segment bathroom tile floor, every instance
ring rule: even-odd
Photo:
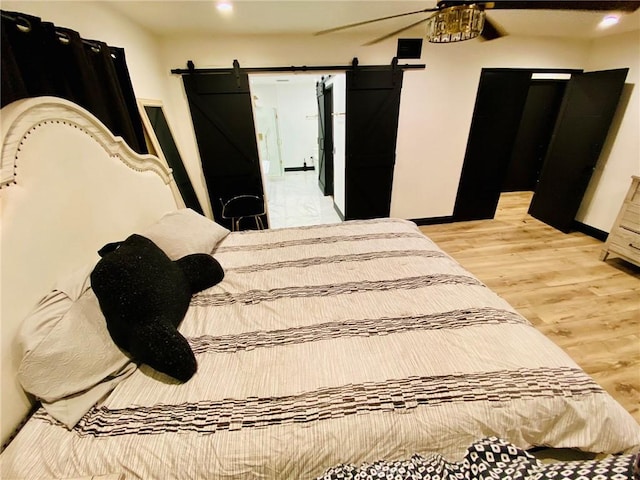
[[[318,185],[317,174],[315,170],[296,172],[286,172],[280,177],[267,177],[266,186],[270,227],[277,228],[312,225],[333,223],[337,223],[341,221],[333,206],[333,197],[323,195]]]

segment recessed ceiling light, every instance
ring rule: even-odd
[[[216,8],[221,12],[224,13],[228,13],[232,11],[233,10],[233,6],[231,2],[225,1],[221,1],[216,4]]]
[[[618,23],[620,19],[620,15],[606,15],[599,24],[600,29],[601,28],[607,28],[612,26]]]

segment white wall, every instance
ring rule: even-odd
[[[608,68],[631,67],[627,82],[626,95],[610,140],[588,190],[577,218],[587,224],[606,231],[610,229],[631,174],[638,173],[638,86],[639,43],[637,32],[587,41],[509,36],[490,42],[476,40],[448,45],[424,44],[421,62],[426,64],[426,70],[412,70],[405,73],[400,112],[398,141],[391,210],[393,216],[408,218],[438,217],[452,215],[481,68],[488,67],[582,68],[588,70]],[[222,36],[182,35],[156,38],[100,2],[55,2],[3,1],[3,9],[23,11],[77,30],[85,37],[100,39],[125,48],[132,79],[137,96],[163,99],[177,142],[199,198],[209,212],[205,185],[185,94],[180,77],[169,73],[170,68],[183,67],[192,59],[198,67],[230,68],[235,58],[245,67],[296,65],[347,65],[357,56],[361,64],[388,64],[395,54],[396,42],[392,39],[367,47],[361,45],[371,38],[355,34],[264,36]],[[406,36],[419,36],[420,30],[406,32]]]
[[[480,75],[482,68],[523,68],[528,67],[551,68],[580,68],[586,62],[587,46],[584,42],[516,37],[509,36],[492,42],[472,41],[446,45],[424,44],[423,55],[427,68],[423,74],[405,71],[400,113],[396,168],[394,178],[391,215],[407,218],[417,218],[447,216],[452,214],[468,137]]]
[[[288,76],[292,77],[289,82],[264,84],[260,82],[259,76],[255,76],[255,81],[251,81],[254,77],[250,76],[252,97],[258,97],[259,103],[266,107],[276,108],[281,142],[281,151],[284,168],[297,167],[302,167],[306,160],[308,166],[313,165],[311,157],[317,160],[317,135],[318,127],[316,89],[315,85],[317,77],[313,75],[300,74]]]
[[[318,130],[317,103],[315,93],[315,77],[307,76],[305,81],[293,83],[287,86],[283,85],[278,85],[278,112],[281,129],[282,151],[285,168],[290,167],[302,167],[305,162],[311,167],[312,157],[317,158],[317,134]]]
[[[405,71],[400,112],[396,167],[394,174],[391,215],[404,218],[426,218],[452,215],[481,68],[581,68],[587,70],[630,67],[625,96],[602,157],[577,217],[581,221],[598,229],[609,231],[627,187],[629,175],[638,173],[638,100],[638,89],[631,86],[638,82],[639,44],[636,31],[625,34],[589,41],[509,36],[492,42],[473,41],[447,45],[424,44],[421,62],[426,63],[426,69]],[[320,65],[348,64],[355,55],[362,64],[387,64],[395,53],[395,41],[391,40],[371,47],[362,47],[365,38],[353,34],[333,37],[289,36],[252,36],[214,38],[188,37],[162,39],[165,69],[176,68],[191,58],[199,66],[228,68],[235,57],[244,66]],[[176,110],[183,109],[183,114],[188,115],[181,83],[177,76],[172,82],[172,96]],[[185,131],[191,128],[189,122],[180,123]],[[186,132],[185,139],[193,134]],[[190,52],[187,59],[183,52]]]
[[[509,36],[492,42],[471,41],[448,45],[424,45],[421,62],[426,63],[426,69],[405,71],[400,113],[396,164],[392,194],[391,215],[406,218],[438,217],[452,215],[480,73],[483,67],[585,68],[590,42]],[[237,58],[241,66],[250,67],[297,65],[349,65],[353,57],[358,57],[360,64],[389,64],[396,51],[396,43],[393,39],[368,47],[361,45],[371,38],[351,34],[314,37],[310,35],[286,36],[235,36],[215,37],[193,36],[168,37],[162,39],[163,60],[167,69],[181,67],[190,59],[199,67],[229,68]],[[181,137],[190,158],[197,155],[195,144],[187,145],[191,136],[187,105],[180,79],[176,76],[171,82],[171,97],[176,111],[182,108]]]
[[[640,175],[640,39],[637,31],[598,39],[591,44],[586,68],[591,71],[629,67],[629,71],[621,100],[595,171],[576,218],[586,224],[607,232],[611,229],[631,181],[631,175]]]
[[[162,58],[166,70],[177,68],[185,68],[187,60],[193,60],[197,68],[231,68],[234,59],[238,59],[241,67],[259,67],[299,65],[349,65],[354,56],[359,56],[361,63],[389,63],[395,51],[395,45],[383,47],[358,47],[367,40],[361,37],[339,36],[315,37],[311,35],[265,36],[195,36],[182,35],[161,38]],[[170,96],[169,100],[180,121],[176,123],[174,131],[185,159],[195,164],[192,168],[198,168],[199,158],[186,97],[180,76],[173,74],[169,80]],[[336,72],[314,72],[318,75]],[[193,185],[197,189],[199,185]]]

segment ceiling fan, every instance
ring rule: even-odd
[[[571,10],[594,11],[617,11],[632,12],[640,8],[640,1],[622,0],[608,0],[600,1],[590,0],[582,1],[564,0],[548,1],[536,0],[526,1],[522,0],[474,1],[440,0],[435,7],[348,24],[316,32],[315,35],[327,34],[376,22],[402,17],[430,13],[430,15],[381,37],[374,39],[364,45],[372,45],[412,28],[422,23],[427,23],[427,39],[432,43],[448,43],[472,39],[479,36],[485,40],[491,40],[507,35],[504,31],[487,17],[485,10],[499,9],[524,10]]]

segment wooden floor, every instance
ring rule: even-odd
[[[562,348],[586,371],[640,422],[640,269],[613,257],[605,262],[599,260],[602,242],[579,232],[564,234],[526,214],[531,197],[531,193],[503,193],[494,219],[419,227],[422,231],[459,262],[512,305],[541,331]]]

